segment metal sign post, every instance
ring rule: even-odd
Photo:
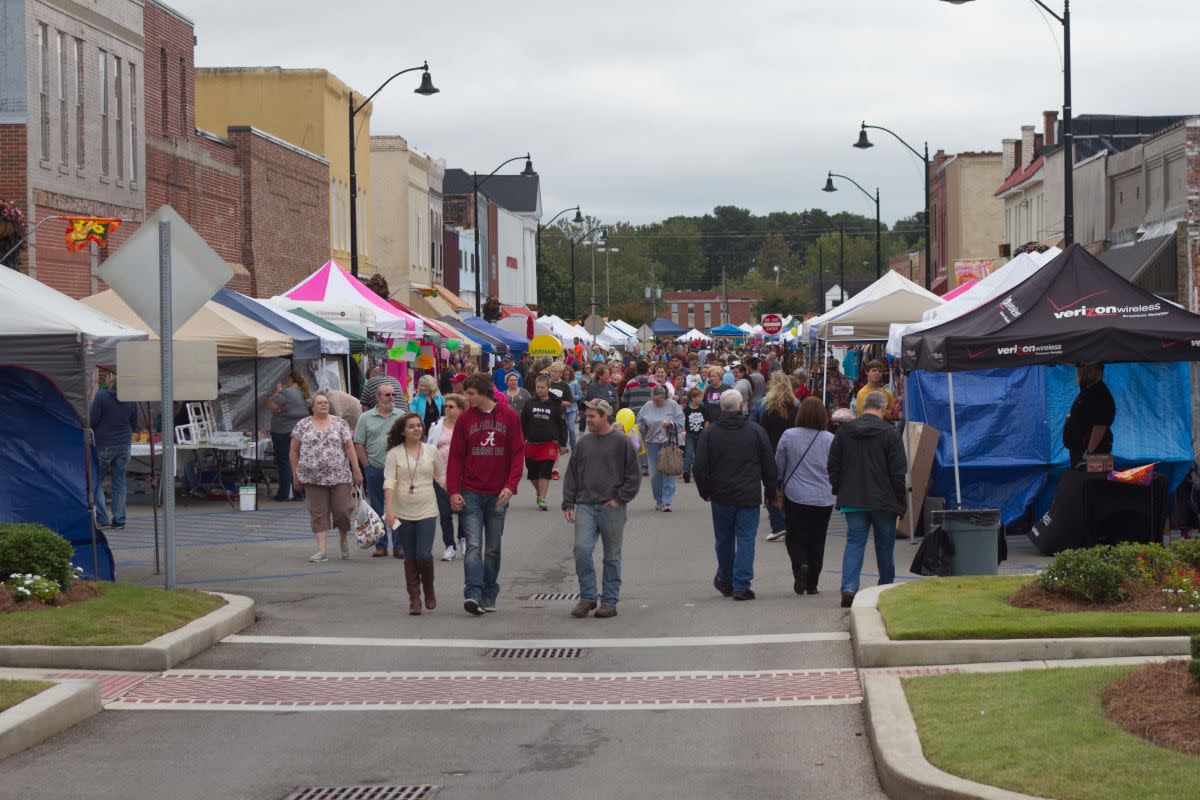
[[[162,470],[164,489],[162,499],[165,560],[165,588],[173,591],[176,587],[175,493],[176,453],[174,440],[173,417],[172,350],[173,336],[171,292],[171,222],[163,219],[159,224],[159,261],[161,370]]]

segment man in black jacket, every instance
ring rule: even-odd
[[[764,489],[767,503],[775,502],[777,475],[774,454],[765,431],[746,417],[741,392],[730,388],[719,396],[722,415],[702,432],[697,446],[692,473],[701,497],[711,503],[718,567],[713,586],[724,595],[739,600],[751,600],[756,597],[751,588],[756,537],[759,521]]]
[[[847,525],[847,541],[843,557],[841,589],[843,607],[850,607],[858,590],[868,534],[872,528],[880,585],[893,583],[895,577],[894,550],[897,517],[903,512],[905,504],[905,479],[907,464],[898,431],[883,419],[887,399],[882,392],[871,392],[863,399],[864,412],[861,417],[841,425],[831,445],[828,461],[830,482],[840,510],[844,513]]]

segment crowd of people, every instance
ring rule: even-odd
[[[408,401],[398,381],[377,370],[371,373],[360,398],[340,397],[337,409],[329,391],[310,394],[302,376],[293,375],[269,402],[276,452],[284,451],[279,498],[306,501],[317,547],[310,561],[327,561],[326,535],[337,530],[341,557],[349,558],[348,533],[356,486],[388,530],[372,555],[403,559],[412,615],[435,607],[433,544],[441,528],[441,561],[464,560],[464,610],[479,617],[496,610],[505,519],[524,474],[537,510],[548,511],[550,483],[563,478],[562,512],[575,531],[574,553],[581,598],[573,616],[616,617],[621,581],[621,546],[628,510],[646,477],[655,511],[670,513],[677,499],[677,478],[695,485],[699,498],[710,506],[716,563],[713,585],[721,594],[739,601],[753,600],[754,560],[762,507],[768,511],[767,541],[785,540],[797,595],[818,594],[828,528],[835,507],[845,513],[848,532],[840,588],[843,605],[849,605],[858,589],[866,544],[872,533],[881,584],[894,580],[893,549],[897,517],[903,511],[905,460],[896,427],[885,419],[895,399],[883,386],[883,365],[866,363],[862,388],[852,387],[831,362],[820,386],[810,385],[804,368],[790,369],[792,357],[776,349],[741,350],[726,344],[704,349],[660,342],[642,354],[571,347],[559,358],[503,357],[490,373],[469,359],[457,360],[439,376],[421,374]],[[592,557],[599,541],[604,571],[599,589]]]

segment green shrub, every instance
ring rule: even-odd
[[[1198,682],[1200,682],[1200,635],[1193,635],[1191,638],[1191,651],[1192,659],[1189,664],[1189,671]]]
[[[1122,567],[1118,559],[1112,557],[1111,546],[1098,546],[1093,548],[1068,550],[1058,553],[1037,579],[1038,584],[1047,591],[1072,597],[1092,603],[1107,604],[1119,602],[1127,596],[1123,583],[1131,577]]]
[[[1146,543],[1125,542],[1106,547],[1100,551],[1100,557],[1117,564],[1125,578],[1151,584],[1158,583],[1178,569],[1179,565],[1177,551],[1157,543]]]
[[[1172,543],[1168,549],[1181,564],[1183,566],[1188,566],[1200,570],[1200,538],[1194,538],[1192,539],[1181,539]]]
[[[62,537],[44,526],[36,524],[0,524],[0,578],[6,579],[10,576],[32,574],[50,579],[63,589],[67,588],[76,580],[71,561],[73,550],[70,544]]]
[[[24,602],[31,599],[35,599],[46,604],[52,604],[58,597],[60,593],[59,585],[52,580],[44,577],[27,573],[23,575],[14,575],[4,582],[11,590],[14,598],[18,602]]]

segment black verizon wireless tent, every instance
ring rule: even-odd
[[[1075,243],[1050,262],[1002,296],[954,320],[903,337],[901,352],[904,369],[948,372],[951,431],[957,499],[961,506],[957,429],[954,408],[954,372],[1088,362],[1145,362],[1200,361],[1200,316],[1167,302],[1127,281]]]
[[[1066,363],[1200,361],[1200,317],[1133,285],[1076,244],[1071,246],[1047,265],[1000,298],[947,323],[902,338],[902,362],[905,368],[945,372]]]

